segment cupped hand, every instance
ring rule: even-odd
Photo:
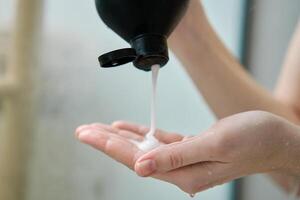
[[[148,132],[148,128],[124,122],[116,122],[111,125],[97,124],[87,125],[80,127],[76,130],[76,135],[81,142],[88,144],[101,151],[135,171],[141,176],[150,176],[176,185],[184,191],[188,193],[193,194],[250,174],[284,170],[289,156],[286,146],[293,147],[295,144],[295,139],[291,140],[291,135],[286,129],[286,122],[282,119],[268,113],[258,111],[239,114],[220,121],[207,131],[199,136],[189,137],[183,137],[177,134],[161,131],[157,131],[155,136],[163,145],[149,152],[143,152],[136,147],[130,140],[134,140],[143,141],[144,135]]]
[[[110,125],[98,123],[87,125],[80,126],[76,131],[76,136],[80,141],[89,145],[99,150],[130,168],[130,169],[134,169],[134,166],[137,159],[146,153],[142,151],[132,142],[132,140],[140,142],[144,140],[144,137],[149,130],[147,127],[142,126],[133,124],[128,122],[118,121]],[[155,132],[155,137],[159,140],[161,144],[168,144],[183,140],[183,137],[177,134],[168,133],[158,130]]]

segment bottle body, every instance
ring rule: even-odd
[[[125,40],[136,50],[138,60],[134,61],[135,66],[142,69],[145,68],[149,68],[149,65],[153,63],[157,64],[164,65],[168,62],[168,54],[167,39],[175,28],[184,14],[187,8],[189,0],[96,0],[96,4],[97,10],[101,18],[108,27]]]

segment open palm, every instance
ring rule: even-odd
[[[151,174],[148,171],[147,167],[138,165],[137,162],[141,157],[148,153],[140,150],[131,140],[142,141],[146,133],[150,130],[146,127],[126,122],[119,121],[109,125],[97,123],[95,124],[81,126],[76,131],[76,135],[80,141],[93,147],[101,151],[117,161],[125,165],[129,168],[136,171],[141,176],[148,176],[177,185],[181,189],[189,194],[193,194],[207,189],[230,180],[222,179],[222,181],[217,183],[215,179],[213,182],[208,181],[207,177],[212,175],[210,170],[214,164],[221,164],[221,162],[213,162],[205,156],[203,157],[208,159],[206,161],[191,165],[180,167],[183,163],[174,157],[167,158],[168,162],[171,158],[172,167],[179,169],[162,171]],[[192,137],[184,137],[175,133],[168,133],[157,129],[155,136],[162,144],[162,146],[167,152],[174,145],[188,142],[194,138]],[[143,165],[147,165],[148,163],[140,164]],[[193,137],[197,139],[199,136]],[[205,134],[200,135],[205,137]]]
[[[290,165],[286,165],[288,158],[291,157],[298,140],[294,139],[299,137],[299,128],[291,124],[285,120],[269,113],[258,111],[252,111],[235,115],[222,120],[217,123],[208,130],[197,136],[185,138],[177,134],[164,132],[160,130],[156,131],[155,137],[159,140],[162,145],[155,149],[149,152],[142,152],[131,140],[143,141],[145,135],[149,130],[145,127],[125,122],[117,122],[110,125],[96,124],[81,126],[76,132],[78,139],[82,142],[92,146],[133,170],[139,175],[145,177],[149,176],[174,184],[187,193],[193,194],[250,174],[274,172],[279,173],[292,173],[290,169]],[[291,166],[296,166],[296,164],[291,164]]]
[[[80,127],[76,130],[76,134],[80,141],[90,145],[106,154],[117,161],[125,165],[131,169],[134,169],[135,164],[138,158],[147,153],[138,149],[138,147],[130,140],[143,141],[146,134],[149,130],[147,127],[141,126],[126,122],[119,121],[109,125],[97,123],[89,125],[84,125]],[[177,134],[173,134],[164,132],[160,130],[156,130],[155,137],[163,144],[168,144],[180,141],[184,138]]]

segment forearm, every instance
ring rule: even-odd
[[[296,110],[291,106],[282,102],[276,98],[270,93],[257,84],[243,68],[240,64],[225,47],[209,24],[205,17],[205,15],[202,19],[197,21],[197,26],[193,26],[193,23],[185,23],[185,27],[181,27],[182,30],[178,30],[176,34],[171,39],[171,44],[174,51],[185,67],[186,70],[209,105],[218,118],[222,118],[233,114],[249,110],[264,110],[281,116],[293,122],[299,123],[299,119]],[[282,186],[285,190],[289,190],[293,177],[289,178],[284,174],[275,172],[271,174],[272,178]]]
[[[275,91],[276,96],[287,104],[288,104],[298,111],[298,112],[300,116],[300,55],[300,20],[298,26],[298,27],[292,40],[286,59],[284,63],[283,71],[282,72]]]
[[[294,122],[298,122],[298,117],[293,108],[286,105],[275,98],[267,91],[257,84],[243,68],[227,49],[219,39],[213,29],[204,18],[196,27],[189,29],[189,33],[176,35],[172,38],[171,43],[174,51],[185,67],[188,73],[216,116],[220,119],[233,114],[250,110],[264,110],[284,117]],[[176,36],[181,37],[176,39]]]

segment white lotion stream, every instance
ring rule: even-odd
[[[156,147],[160,146],[160,142],[155,138],[156,124],[156,98],[157,82],[160,66],[158,65],[153,65],[151,69],[152,69],[152,90],[151,109],[151,126],[150,131],[146,134],[145,139],[141,142],[133,141],[138,147],[141,150],[146,152],[156,148]]]
[[[160,65],[154,65],[151,67],[152,73],[152,89],[151,108],[151,125],[150,130],[146,135],[143,141],[141,142],[135,141],[131,141],[135,144],[136,144],[139,149],[145,152],[150,151],[156,148],[162,144],[154,137],[157,128],[156,125],[156,105],[157,87],[157,83],[160,67]],[[195,194],[189,194],[190,197],[193,198],[195,197]]]

